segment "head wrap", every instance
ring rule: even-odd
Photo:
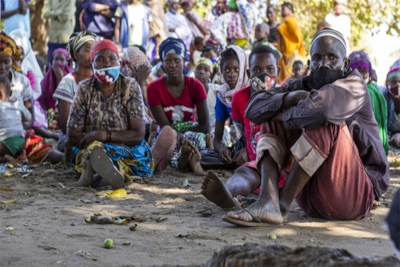
[[[70,58],[69,59],[69,54],[67,50],[63,48],[59,48],[54,50],[51,56],[50,64],[52,64],[54,58],[57,53],[62,53],[65,57],[67,60],[67,64],[65,66],[65,71],[67,71],[66,75],[67,74],[73,71],[72,66],[72,62]]]
[[[90,55],[90,61],[93,62],[94,60],[95,55],[102,50],[108,49],[115,53],[119,60],[119,54],[117,46],[111,41],[106,39],[103,39],[93,44],[93,45],[90,50],[89,57]]]
[[[214,65],[211,61],[210,59],[202,57],[202,58],[199,59],[195,67],[196,69],[200,64],[204,64],[206,65],[210,68],[210,72],[213,73],[214,71]]]
[[[29,39],[30,38],[30,34],[21,29],[13,30],[9,35],[15,42],[19,46],[21,46],[24,51],[24,56],[23,60],[21,64],[21,70],[23,74],[28,75],[35,79],[30,79],[31,83],[32,91],[33,100],[37,100],[40,96],[42,94],[41,85],[40,85],[43,78],[43,74],[42,70],[39,65],[36,57],[32,48],[31,43]]]
[[[75,61],[77,61],[76,60],[73,55],[74,52],[79,50],[85,43],[89,41],[93,41],[93,43],[96,39],[96,35],[92,32],[88,31],[82,31],[78,33],[73,33],[70,37],[66,48],[69,53],[71,58]]]
[[[370,78],[372,75],[372,68],[369,57],[368,56],[364,51],[360,50],[361,51],[356,51],[352,52],[349,56],[350,62],[350,68],[354,69],[361,68],[366,70],[369,71]]]
[[[388,71],[387,80],[388,81],[394,77],[400,77],[400,60],[397,60],[391,67],[389,73]]]
[[[338,40],[343,46],[345,50],[345,55],[347,55],[347,52],[346,41],[343,36],[340,32],[330,28],[325,28],[315,34],[313,38],[311,43],[310,50],[315,42],[322,37],[329,36],[334,38]]]
[[[229,48],[233,49],[238,59],[239,63],[239,76],[237,82],[237,83],[234,89],[230,89],[228,84],[226,84],[224,80],[223,75],[221,75],[221,79],[222,85],[216,89],[218,98],[223,102],[226,106],[231,107],[232,103],[232,97],[235,92],[249,85],[249,80],[247,76],[246,70],[248,69],[248,59],[247,55],[244,51],[244,50],[239,47],[235,45],[231,45],[226,48],[226,49],[230,49]]]
[[[14,40],[4,32],[0,32],[0,54],[4,54],[10,56],[12,59],[12,68],[16,70],[16,71],[20,71],[20,69],[16,62],[19,58],[20,54],[20,50]]]
[[[232,9],[238,9],[238,7],[236,1],[237,0],[228,0],[227,6]]]
[[[131,46],[126,49],[122,56],[121,71],[122,74],[128,77],[132,77],[133,74],[137,71],[138,67],[143,66],[147,67],[148,73],[149,73],[152,67],[146,55],[138,48],[134,46]]]
[[[187,49],[184,43],[181,39],[172,37],[168,37],[167,39],[162,42],[159,48],[159,55],[161,60],[163,61],[165,57],[169,54],[176,54],[180,56],[185,59],[187,54]]]

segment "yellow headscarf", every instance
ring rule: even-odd
[[[199,59],[195,67],[195,69],[198,65],[202,64],[206,64],[205,65],[209,66],[211,74],[212,73],[214,72],[214,66],[210,59],[202,57],[202,58]]]
[[[20,71],[20,69],[16,62],[19,58],[20,56],[20,52],[21,52],[19,48],[13,39],[4,32],[2,30],[0,33],[0,54],[4,54],[10,56],[12,59],[12,66],[15,71]]]

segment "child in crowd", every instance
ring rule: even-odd
[[[270,32],[270,29],[268,24],[266,23],[259,23],[261,24],[257,24],[255,29],[255,33],[254,37],[256,41],[252,44],[252,46],[253,50],[256,46],[260,45],[264,45],[269,46],[271,45],[269,41],[268,40],[268,36]]]
[[[214,47],[210,45],[205,45],[202,50],[201,57],[204,58],[210,59],[214,66],[214,71],[211,75],[210,80],[211,78],[211,83],[216,84],[221,84],[221,80],[218,66],[217,59],[219,55],[219,54],[215,48],[216,47]]]
[[[287,84],[290,80],[297,79],[304,76],[305,75],[305,71],[303,62],[300,60],[295,60],[292,66],[292,75],[285,80],[282,84],[283,85],[287,85]]]
[[[31,119],[31,115],[27,108],[24,105],[22,99],[10,99],[11,86],[9,79],[5,76],[0,76],[0,126],[1,124],[0,133],[0,164],[9,161],[9,156],[13,157],[17,157],[23,154],[25,139],[24,141],[25,132],[23,125],[23,121],[28,123]]]
[[[204,47],[204,39],[201,37],[195,37],[193,44],[192,60],[194,65],[195,67],[200,59],[202,54],[202,51]]]

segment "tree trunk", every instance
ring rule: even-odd
[[[31,22],[31,30],[32,46],[34,51],[35,51],[42,57],[47,61],[47,49],[48,51],[47,44],[48,36],[49,20],[42,17],[42,11],[45,1],[46,0],[37,0],[31,2],[30,8]]]

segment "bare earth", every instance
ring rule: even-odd
[[[293,203],[287,222],[280,226],[253,228],[238,228],[220,220],[226,212],[206,200],[200,193],[201,177],[168,169],[154,177],[149,184],[132,183],[127,186],[128,196],[123,199],[114,200],[97,196],[96,192],[108,189],[75,188],[76,177],[71,169],[66,169],[62,166],[31,166],[32,173],[26,177],[12,169],[12,176],[0,175],[0,201],[17,199],[16,203],[8,204],[0,203],[0,266],[94,266],[171,265],[202,265],[210,259],[215,251],[229,245],[240,245],[248,242],[267,245],[276,243],[292,247],[305,246],[317,246],[346,249],[353,254],[359,256],[383,257],[395,255],[384,226],[384,219],[389,209],[393,193],[400,187],[400,163],[395,162],[396,152],[391,152],[389,159],[391,163],[391,185],[387,193],[382,197],[381,206],[373,211],[361,221],[327,221],[308,217]],[[112,216],[131,215],[136,218],[146,218],[144,222],[131,221],[128,225],[86,223],[85,219],[100,211]],[[115,246],[109,250],[103,247],[104,238],[112,238]],[[219,176],[226,180],[232,173],[224,171],[218,171]],[[277,240],[268,239],[267,235],[271,232],[277,234]],[[130,226],[138,224],[137,231],[130,231]],[[185,179],[189,181],[189,186],[184,187]],[[123,245],[127,240],[131,245]],[[8,188],[14,192],[4,191]]]

